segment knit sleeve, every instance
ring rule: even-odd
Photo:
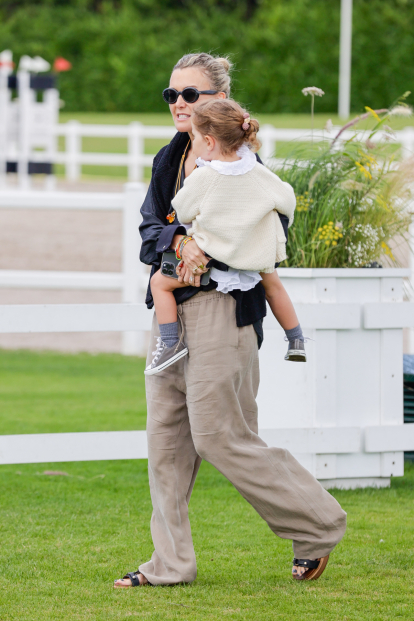
[[[296,199],[294,191],[290,184],[281,180],[276,174],[264,166],[260,166],[255,169],[258,175],[257,180],[262,188],[268,195],[274,205],[273,209],[279,213],[288,217],[289,221],[288,226],[290,227],[293,222],[294,213],[296,204]]]
[[[208,182],[207,178],[209,172],[206,166],[195,170],[186,178],[184,184],[172,201],[172,204],[177,213],[179,221],[187,224],[192,222],[200,212],[200,206],[205,194]]]
[[[289,228],[293,222],[294,213],[296,205],[296,197],[292,186],[288,183],[283,181],[276,175],[274,175],[275,180],[274,185],[274,190],[275,210],[279,213],[286,215],[289,219]]]

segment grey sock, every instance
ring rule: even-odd
[[[294,328],[289,330],[285,330],[285,333],[288,340],[290,342],[298,339],[304,342],[304,338],[300,324],[299,324]]]
[[[173,323],[161,324],[159,326],[161,339],[168,347],[172,347],[179,341],[178,330],[178,321]]]

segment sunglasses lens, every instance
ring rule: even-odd
[[[184,99],[187,103],[193,103],[198,100],[199,96],[197,90],[193,88],[189,87],[183,90],[182,95]]]
[[[169,104],[174,104],[177,100],[177,93],[174,89],[168,88],[163,91],[163,99]]]

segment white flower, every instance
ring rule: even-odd
[[[389,111],[390,116],[397,116],[408,117],[412,116],[413,112],[412,108],[410,106],[402,104],[403,105],[398,105],[393,108]]]
[[[303,89],[302,88],[302,93],[306,96],[309,94],[313,96],[319,96],[321,97],[326,93],[321,89],[317,87],[313,86],[311,87],[307,87]]]
[[[335,223],[335,226],[338,230],[342,230],[343,228],[343,223],[338,221],[338,222]]]
[[[381,226],[376,229],[371,225],[369,224],[364,225],[358,223],[354,228],[353,232],[355,237],[360,237],[359,241],[354,241],[349,244],[349,261],[356,267],[360,267],[372,260],[372,256],[376,249],[380,239],[384,234]]]
[[[395,136],[395,132],[390,126],[386,125],[384,125],[383,128],[385,132],[392,135],[393,136]]]
[[[351,179],[347,179],[340,183],[340,187],[343,189],[350,191],[364,191],[366,186],[362,183],[355,181]]]
[[[331,132],[333,128],[333,124],[331,119],[328,119],[323,129],[329,133]]]

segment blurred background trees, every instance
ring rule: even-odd
[[[233,95],[253,110],[264,113],[308,111],[308,102],[301,93],[301,88],[316,84],[327,94],[318,104],[318,112],[332,112],[337,109],[340,0],[205,0],[201,3],[194,0],[0,0],[0,49],[12,49],[16,63],[22,54],[39,55],[52,62],[57,55],[67,58],[73,65],[73,70],[60,76],[60,89],[67,111],[137,112],[166,111],[160,93],[167,86],[172,65],[186,52],[211,51],[216,54],[230,54],[235,64]],[[406,90],[414,90],[414,38],[412,34],[414,23],[414,0],[354,0],[352,82],[351,106],[353,111],[361,111],[365,105],[385,107]]]

